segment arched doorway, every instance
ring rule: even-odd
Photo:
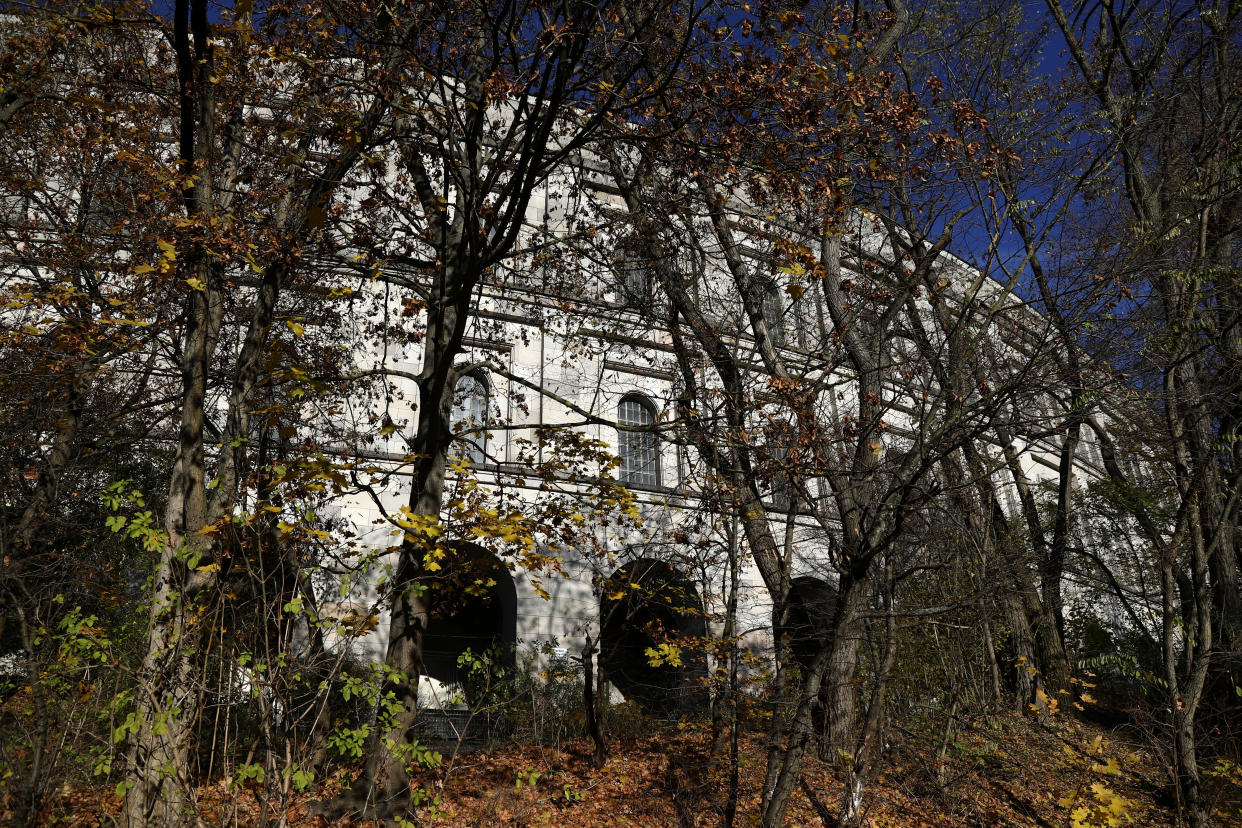
[[[657,715],[667,715],[704,706],[708,697],[702,679],[707,675],[706,658],[702,648],[685,646],[687,638],[703,638],[706,632],[703,604],[692,582],[670,564],[650,559],[638,559],[621,567],[605,582],[600,607],[600,657],[607,678],[627,699],[635,701],[648,711]],[[653,659],[649,649],[660,654]]]
[[[794,662],[805,670],[810,665],[830,633],[836,608],[836,590],[823,579],[807,576],[792,579],[787,597],[786,623],[782,633],[788,643]]]
[[[430,615],[423,643],[423,674],[442,682],[461,684],[469,702],[477,701],[470,696],[488,693],[487,680],[459,663],[460,657],[468,650],[476,657],[486,657],[499,667],[511,667],[516,639],[516,588],[508,569],[494,554],[475,544],[462,544],[452,549],[441,563],[444,576],[434,581],[429,594]]]

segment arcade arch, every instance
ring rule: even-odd
[[[600,657],[608,680],[628,699],[657,715],[667,715],[702,706],[707,702],[703,681],[707,673],[706,657],[701,649],[679,645],[678,640],[705,637],[706,625],[703,604],[693,583],[673,566],[658,560],[640,558],[618,568],[605,583],[600,602]],[[678,658],[655,665],[647,650],[657,650],[663,643],[677,648]]]

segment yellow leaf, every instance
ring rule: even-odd
[[[286,325],[293,333],[297,337],[301,337],[304,333],[304,327],[300,324],[292,320],[285,320]]]
[[[1048,695],[1040,688],[1036,693],[1037,703],[1042,703],[1046,708],[1047,714],[1056,714],[1059,709],[1059,702],[1054,698]]]
[[[1091,766],[1091,770],[1095,772],[1107,775],[1121,775],[1121,768],[1115,758],[1109,758],[1106,763],[1102,765],[1097,763]]]
[[[149,265],[140,265],[134,268],[134,272],[136,275],[149,273],[154,271],[156,269]]]
[[[678,646],[662,642],[657,648],[646,648],[644,652],[650,666],[655,667],[666,665],[673,667],[682,667],[681,651]]]
[[[191,277],[185,280],[186,283],[192,290],[199,291],[205,290],[206,284],[200,279]]]

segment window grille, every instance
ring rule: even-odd
[[[624,245],[616,249],[614,260],[617,288],[620,302],[629,308],[642,309],[650,307],[652,300],[652,278],[650,270],[640,251],[631,245]]]
[[[456,455],[475,465],[485,463],[487,434],[485,427],[488,419],[489,390],[485,381],[477,376],[468,374],[459,378],[456,384],[450,426],[457,442]]]
[[[763,316],[769,332],[770,339],[774,347],[782,347],[786,341],[786,336],[783,298],[778,286],[772,284],[765,287],[763,298]]]
[[[772,504],[775,509],[786,513],[789,509],[794,498],[794,489],[790,469],[790,452],[785,446],[777,445],[772,448],[772,458],[773,464],[771,484],[771,494]]]
[[[1021,517],[1021,509],[1019,499],[1017,493],[1016,485],[1005,486],[1005,494],[1007,517],[1011,519],[1017,519]]]
[[[632,431],[621,429],[618,435],[618,453],[620,460],[619,474],[621,482],[626,484],[653,487],[659,485],[658,453],[657,439],[654,432]],[[654,425],[655,419],[653,409],[643,399],[628,397],[621,401],[617,414],[618,425],[648,427]]]

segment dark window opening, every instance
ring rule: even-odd
[[[627,307],[641,310],[651,308],[653,297],[653,278],[647,261],[636,244],[628,243],[617,247],[614,256],[614,265],[619,303]]]

